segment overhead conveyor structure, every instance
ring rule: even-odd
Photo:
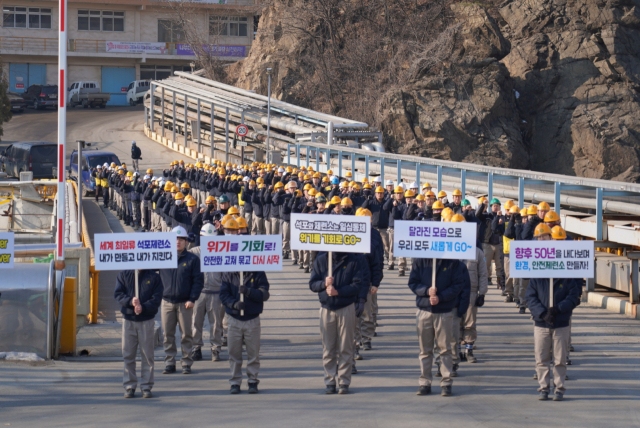
[[[151,131],[182,145],[186,150],[191,150],[213,159],[243,163],[247,160],[264,160],[267,155],[273,163],[279,163],[288,145],[309,142],[320,142],[327,144],[328,140],[338,146],[361,148],[370,151],[384,152],[381,132],[371,131],[368,124],[317,112],[273,99],[269,115],[267,97],[204,78],[190,73],[176,72],[174,76],[164,80],[152,82],[151,90],[145,98],[146,124]],[[236,132],[238,125],[247,125],[249,132],[245,139],[247,149],[243,150]],[[316,151],[312,150],[309,154],[315,156]]]

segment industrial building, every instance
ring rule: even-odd
[[[131,81],[141,79],[162,79],[168,77],[175,71],[189,70],[195,55],[185,41],[184,31],[176,24],[175,14],[168,1],[118,0],[103,2],[85,1],[68,1],[68,62],[69,84],[78,81],[99,81],[103,91],[111,94],[109,105],[126,105],[126,89]],[[22,92],[34,84],[57,84],[57,67],[59,10],[57,1],[44,1],[6,0],[3,4],[3,19],[0,31],[0,54],[3,60],[3,70],[9,77],[10,91]],[[255,29],[254,18],[259,12],[260,0],[212,0],[196,2],[191,6],[199,12],[193,16],[194,26],[198,27],[200,36],[214,46],[223,60],[236,61],[246,56],[251,46]]]

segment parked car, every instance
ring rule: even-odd
[[[7,91],[7,95],[10,101],[11,105],[11,110],[15,112],[20,112],[20,113],[24,112],[26,104],[26,103],[22,95],[15,92]]]
[[[54,178],[53,168],[57,166],[57,150],[58,144],[44,141],[36,141],[34,142],[19,142],[9,145],[2,153],[3,162],[5,171],[8,175],[19,178],[20,172],[27,171],[33,171],[33,179],[41,179]]]
[[[150,81],[146,80],[138,80],[130,83],[128,87],[127,96],[127,102],[132,106],[142,102],[146,93],[150,90]]]
[[[95,81],[81,81],[79,82],[74,82],[69,88],[68,92],[69,96],[68,107],[73,108],[78,105],[82,105],[84,108],[95,107],[106,108],[107,101],[110,101],[110,93],[101,93],[101,91],[99,83]]]
[[[39,84],[29,86],[27,90],[21,95],[25,101],[27,106],[37,110],[45,108],[49,106],[56,108],[58,104],[58,85],[43,85]]]
[[[97,150],[83,149],[82,154],[82,159],[81,164],[82,174],[83,196],[87,196],[91,192],[95,192],[96,188],[95,181],[91,176],[91,171],[99,165],[115,163],[117,165],[121,164],[118,157],[114,153],[105,151]],[[71,178],[77,181],[78,177],[78,167],[77,152],[75,149],[70,156],[70,161],[69,170]]]

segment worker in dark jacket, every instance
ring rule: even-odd
[[[315,259],[309,284],[312,291],[318,294],[321,305],[320,314],[320,327],[323,346],[323,363],[325,374],[326,394],[332,394],[336,393],[336,382],[338,382],[339,394],[348,394],[351,380],[351,371],[354,355],[353,351],[355,324],[355,305],[364,289],[368,288],[370,284],[370,272],[364,255],[355,253],[319,252]],[[329,273],[328,259],[330,253],[332,257],[332,271]]]
[[[139,160],[142,160],[141,155],[141,151],[139,147],[137,145],[135,141],[132,141],[131,151],[131,155],[133,167],[133,171],[135,172],[139,171]]]
[[[124,362],[124,372],[123,383],[125,390],[125,398],[133,398],[138,382],[136,375],[136,356],[138,348],[140,348],[142,381],[140,385],[144,398],[152,398],[151,390],[154,384],[154,320],[162,300],[163,288],[161,280],[157,273],[147,270],[140,270],[138,276],[139,291],[137,298],[135,287],[135,271],[131,270],[120,271],[117,277],[114,297],[121,306],[121,312],[124,318],[123,323],[122,350]]]
[[[177,353],[175,339],[176,324],[179,324],[182,335],[181,342],[181,349],[182,355],[181,362],[183,374],[190,374],[192,362],[191,353],[193,345],[192,340],[192,324],[194,303],[198,300],[204,284],[204,278],[200,268],[200,259],[186,250],[187,242],[187,232],[183,227],[179,226],[173,229],[177,236],[177,247],[178,253],[177,268],[160,270],[160,276],[164,287],[161,311],[161,318],[164,335],[165,365],[164,374],[176,373],[175,358]]]
[[[240,274],[236,272],[223,273],[220,297],[228,317],[228,346],[231,375],[230,382],[231,386],[230,393],[235,394],[239,393],[242,381],[242,360],[243,342],[246,347],[248,361],[246,370],[248,379],[248,393],[258,393],[258,374],[260,366],[259,356],[261,335],[260,315],[263,310],[263,303],[269,299],[269,284],[265,272],[244,272],[242,285],[240,281]]]
[[[409,279],[409,286],[416,296],[416,304],[419,310],[417,316],[417,327],[420,349],[421,375],[419,379],[419,386],[418,395],[425,395],[431,393],[433,355],[434,345],[438,346],[440,353],[442,378],[441,383],[441,395],[446,396],[451,395],[452,351],[451,347],[452,337],[452,311],[457,303],[457,299],[468,279],[464,265],[459,260],[444,260],[440,259],[436,261],[436,287],[432,288],[432,277],[433,259],[416,258],[413,263]]]
[[[385,198],[385,191],[383,187],[377,186],[374,192],[374,196],[370,197],[363,203],[362,207],[370,210],[372,214],[372,226],[380,233],[383,243],[384,253],[387,258],[392,251],[390,248],[390,241],[388,227],[389,229],[389,217],[391,209],[386,210],[383,208],[386,201]]]
[[[360,343],[365,351],[372,349],[371,341],[375,334],[375,323],[373,302],[383,278],[384,260],[384,256],[383,243],[380,234],[376,229],[372,229],[370,242],[371,246],[370,252],[365,255],[370,274],[370,283],[369,287],[363,287],[362,291],[356,306],[356,311],[355,352],[354,358],[357,360],[363,359],[359,353]],[[364,208],[359,208],[355,216],[364,216],[371,217],[371,211]],[[353,374],[357,373],[355,361],[352,370]]]
[[[526,293],[526,301],[534,321],[534,345],[536,364],[536,372],[539,384],[539,400],[547,400],[550,390],[550,364],[553,356],[553,368],[555,391],[554,401],[562,401],[565,392],[564,383],[567,369],[566,364],[570,335],[570,321],[573,310],[580,303],[581,285],[582,279],[553,279],[553,299],[551,304],[550,297],[550,280],[546,278],[535,278],[530,280]],[[539,240],[551,240],[551,230],[546,224],[539,224],[534,232],[535,237]]]

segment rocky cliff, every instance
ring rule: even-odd
[[[381,2],[376,16],[371,15],[360,21],[357,14],[367,12],[347,7],[352,2],[334,0],[333,23],[345,19],[347,31],[318,17],[290,12],[298,0],[270,0],[261,18],[258,35],[249,57],[231,68],[231,82],[266,94],[265,66],[274,68],[273,94],[280,99],[365,120],[383,131],[388,151],[483,164],[633,182],[640,180],[640,0],[509,0],[499,5],[451,1],[434,1],[410,14],[422,20],[402,22]],[[339,61],[346,48],[360,64],[375,54],[376,65],[339,71],[349,67]],[[376,18],[385,31],[367,36],[378,40],[377,44],[358,39]],[[304,35],[315,33],[336,43],[320,47]],[[361,79],[360,86],[338,85],[334,83]],[[332,96],[323,98],[323,88]]]

